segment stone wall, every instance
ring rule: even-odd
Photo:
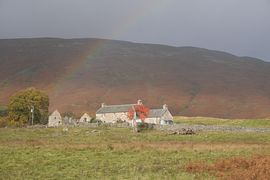
[[[224,126],[206,125],[195,125],[179,124],[176,124],[172,125],[154,125],[153,128],[157,130],[164,131],[178,131],[184,129],[191,129],[196,132],[205,131],[209,131],[216,132],[214,131],[221,132],[270,132],[270,128],[252,128],[233,126]]]

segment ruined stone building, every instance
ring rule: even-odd
[[[63,124],[61,115],[60,114],[56,109],[49,117],[48,123],[48,127],[57,127]]]
[[[90,123],[92,118],[86,113],[84,113],[79,120],[79,123]]]

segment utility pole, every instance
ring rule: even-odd
[[[134,132],[138,132],[138,129],[136,119],[136,111],[134,107],[133,110],[134,108],[133,122],[133,128]]]
[[[31,106],[31,110],[32,120],[31,118],[32,122],[32,126],[33,126],[34,116],[34,106]]]

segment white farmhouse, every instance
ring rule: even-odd
[[[142,105],[142,101],[138,99],[137,104],[134,104],[114,105],[106,105],[102,103],[101,107],[96,113],[96,120],[100,120],[104,123],[128,122],[131,123],[133,122],[128,118],[128,112],[130,109],[134,109],[134,105]],[[149,114],[149,115],[145,120],[146,123],[157,124],[165,125],[166,124],[172,124],[173,122],[173,117],[169,111],[167,105],[164,105],[162,109],[150,109]]]
[[[86,113],[85,112],[81,118],[80,117],[79,123],[90,123],[92,118]]]
[[[49,117],[48,123],[48,127],[57,127],[61,125],[62,125],[62,118],[60,114],[56,109]]]
[[[96,118],[97,120],[101,120],[104,123],[115,123],[120,121],[123,122],[127,122],[131,121],[128,119],[128,112],[131,108],[132,109],[135,104],[114,105],[105,105],[103,102],[101,106],[101,107],[96,113]]]

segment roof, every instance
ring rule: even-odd
[[[60,112],[59,114],[58,110],[56,110],[49,116],[56,116],[61,117]]]
[[[83,118],[90,118],[91,120],[91,117],[86,113],[85,113],[80,117]]]
[[[149,112],[148,118],[156,117],[160,117],[165,113],[167,109],[150,109]]]
[[[100,108],[96,113],[96,114],[111,113],[126,112],[127,112],[131,109],[132,109],[134,105],[137,105],[135,104],[126,104],[122,105],[105,105],[105,106]]]

